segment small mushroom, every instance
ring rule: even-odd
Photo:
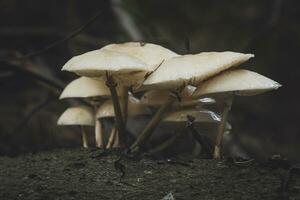
[[[150,137],[156,126],[161,120],[165,111],[167,111],[176,100],[186,85],[191,85],[196,86],[201,82],[231,67],[236,66],[250,59],[254,55],[250,54],[246,54],[231,52],[212,52],[208,53],[203,53],[191,55],[186,55],[174,57],[169,59],[164,62],[151,74],[147,78],[137,90],[167,89],[172,92],[167,101],[163,104],[143,131],[139,136],[135,142],[130,148],[132,152],[139,151],[139,147],[144,144],[146,140]]]
[[[106,99],[111,98],[109,89],[106,86],[105,82],[102,80],[94,79],[86,77],[81,77],[79,78],[74,80],[67,85],[63,91],[60,96],[60,99],[75,98],[85,98],[93,105],[94,109],[94,111],[96,111],[98,107],[100,102]],[[103,137],[104,137],[102,129],[103,129],[103,125],[100,121],[95,118],[95,137],[96,147],[102,148],[104,145]],[[119,91],[119,94],[122,89],[119,87],[117,87],[117,91]]]
[[[140,60],[136,58],[126,54],[104,49],[100,49],[81,54],[83,55],[76,56],[71,59],[63,66],[62,70],[71,71],[83,76],[102,78],[106,79],[106,84],[109,88],[112,97],[114,108],[116,115],[116,126],[121,141],[126,147],[127,140],[126,129],[123,117],[117,92],[116,87],[119,82],[122,86],[126,87],[139,80],[139,77],[133,76],[142,72],[148,73],[148,69],[147,65]]]
[[[68,108],[59,118],[57,124],[60,125],[66,126],[68,125],[73,126],[75,125],[80,126],[82,137],[82,143],[84,148],[88,148],[89,147],[88,143],[87,134],[85,131],[84,126],[94,126],[94,115],[93,111],[90,107],[84,106],[80,106],[76,107]]]
[[[202,97],[209,94],[222,94],[226,97],[224,109],[222,115],[222,120],[219,127],[219,132],[216,139],[214,153],[214,159],[221,159],[221,146],[224,132],[225,124],[227,120],[228,113],[231,107],[233,98],[235,95],[242,96],[248,96],[255,95],[269,91],[277,89],[282,86],[278,83],[266,77],[254,72],[248,70],[240,69],[235,70],[229,70],[224,72],[219,75],[212,78],[200,84],[196,91],[194,92],[193,97],[196,98]]]

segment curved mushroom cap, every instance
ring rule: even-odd
[[[63,66],[62,70],[70,71],[82,76],[95,77],[100,77],[104,75],[108,72],[109,74],[114,76],[118,81],[125,85],[127,85],[126,83],[132,84],[134,82],[142,78],[145,73],[149,72],[148,65],[143,62],[137,58],[126,54],[114,51],[103,49],[94,50],[72,58]],[[140,74],[141,73],[143,74],[135,78],[134,74],[135,75]]]
[[[187,116],[191,116],[195,118],[195,122],[220,122],[221,119],[219,115],[211,111],[202,109],[203,110],[188,109],[186,110],[181,110],[173,112],[171,112],[168,114],[166,116],[162,121],[163,122],[187,122]]]
[[[103,80],[94,79],[86,77],[81,77],[79,78],[74,80],[67,85],[63,91],[60,96],[60,99],[69,98],[81,98],[96,97],[98,96],[108,98],[106,97],[110,97],[110,92],[108,88]]]
[[[170,94],[170,90],[152,90],[145,92],[143,96],[141,97],[140,102],[142,104],[148,106],[158,107],[165,103],[168,99]],[[190,106],[202,104],[210,104],[215,103],[215,100],[211,98],[204,98],[196,100],[192,100],[190,97],[193,93],[195,91],[195,87],[191,86],[187,85],[189,86],[186,86],[181,94],[182,99],[179,103],[177,102],[173,105],[176,106]]]
[[[104,47],[101,49],[106,49],[115,51],[128,54],[129,55],[137,58],[147,64],[150,70],[153,70],[156,65],[161,63],[164,60],[174,57],[179,55],[172,51],[159,45],[148,43],[143,44],[139,42],[126,42],[128,43],[116,44],[111,44]]]
[[[197,98],[197,97],[208,94],[224,93],[229,92],[233,92],[237,95],[246,96],[254,95],[273,90],[277,89],[282,86],[278,83],[266,77],[254,72],[248,70],[240,69],[234,70],[226,71],[217,76],[202,83],[193,94],[193,97]]]
[[[161,64],[159,68],[154,72],[144,81],[142,85],[138,90],[146,90],[158,88],[165,89],[169,89],[176,88],[184,84],[186,85],[189,84],[194,86],[198,85],[201,81],[205,80],[214,75],[231,67],[236,66],[246,61],[255,55],[251,54],[246,54],[231,52],[208,52],[191,55],[178,56],[165,61]]]
[[[132,96],[129,96],[128,101],[128,116],[129,116],[143,115],[150,114],[149,110],[143,105],[139,103],[140,101],[136,98]],[[99,107],[96,113],[96,117],[97,119],[100,118],[113,117],[115,116],[114,109],[113,105],[112,100],[107,100]]]
[[[94,118],[94,114],[92,108],[85,106],[80,106],[76,107],[68,108],[59,118],[57,124],[60,125],[75,125],[94,126],[95,122]]]

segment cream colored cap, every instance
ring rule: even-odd
[[[252,71],[241,69],[233,70],[226,71],[217,76],[202,83],[193,94],[193,97],[197,98],[197,97],[208,94],[224,93],[229,92],[233,92],[237,95],[245,96],[249,96],[258,94],[277,89],[282,86],[280,84],[264,76]]]
[[[150,114],[150,111],[144,105],[140,104],[140,100],[132,96],[129,96],[128,99],[128,116],[144,115],[149,114]],[[112,100],[107,100],[99,107],[96,113],[96,118],[114,117],[115,116],[113,104]]]
[[[104,47],[101,49],[106,49],[115,51],[128,54],[129,55],[135,57],[139,59],[148,65],[149,69],[152,71],[155,66],[163,61],[179,55],[170,50],[159,45],[149,43],[145,43],[143,44],[139,42],[126,42],[128,43],[115,44],[111,44]]]
[[[139,90],[143,90],[156,89],[160,88],[163,89],[169,89],[176,88],[184,84],[186,85],[189,84],[194,86],[198,85],[202,81],[208,79],[208,78],[217,74],[222,71],[234,66],[236,66],[246,61],[255,55],[251,54],[246,54],[231,52],[207,52],[191,55],[185,55],[172,58],[163,62],[160,67],[149,76],[143,83]]]
[[[70,71],[82,76],[95,77],[100,77],[104,75],[108,72],[109,74],[114,76],[118,81],[125,85],[130,81],[129,85],[138,80],[144,77],[141,75],[132,80],[133,76],[137,74],[143,73],[143,75],[152,70],[148,70],[148,65],[143,62],[135,57],[122,53],[114,51],[103,49],[94,50],[72,58],[63,66],[62,70]]]
[[[59,118],[57,124],[60,125],[79,125],[90,126],[94,126],[95,122],[94,118],[94,114],[92,108],[85,106],[80,106],[76,107],[68,108]]]
[[[193,117],[195,118],[195,122],[218,122],[221,120],[219,115],[211,111],[202,109],[200,110],[191,109],[187,109],[185,110],[181,110],[173,112],[168,113],[164,119],[163,118],[163,122],[185,122],[187,121],[187,117],[188,115]]]
[[[110,96],[110,92],[108,88],[103,80],[94,79],[86,77],[81,77],[79,78],[74,80],[67,85],[63,91],[60,96],[60,99],[69,98],[80,98],[97,97],[97,96],[106,98]]]

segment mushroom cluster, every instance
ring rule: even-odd
[[[238,95],[242,96],[254,95],[279,88],[280,84],[260,74],[244,69],[235,69],[240,65],[255,56],[251,54],[246,54],[227,51],[223,52],[205,52],[196,54],[180,55],[168,49],[156,44],[135,42],[129,42],[120,44],[110,44],[100,49],[88,52],[72,58],[63,66],[62,70],[73,72],[82,77],[70,83],[61,94],[60,98],[84,98],[90,104],[90,108],[85,111],[91,119],[87,120],[87,114],[78,114],[78,111],[73,113],[68,110],[59,118],[58,125],[94,125],[96,146],[100,148],[122,147],[128,148],[131,153],[145,151],[146,144],[158,125],[168,124],[172,127],[182,126],[191,128],[196,140],[204,147],[206,143],[201,138],[195,127],[202,123],[214,123],[219,127],[211,154],[216,159],[222,158],[221,149],[223,136],[226,128],[228,113],[232,104],[233,96]],[[223,104],[223,111],[220,116],[213,111],[205,109],[205,105],[217,103]],[[143,124],[138,120],[147,115],[151,120],[136,134],[132,134],[132,128]],[[110,132],[104,131],[103,119],[111,119],[114,124]],[[84,134],[83,138],[84,146],[88,146]],[[181,125],[185,123],[190,124],[187,126]],[[133,120],[137,121],[128,123]]]

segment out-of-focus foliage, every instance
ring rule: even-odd
[[[158,0],[90,1],[78,1],[68,0],[64,1],[14,0],[5,0],[0,2],[0,58],[6,58],[13,52],[29,53],[42,48],[66,35],[83,24],[99,10],[103,10],[102,15],[83,31],[74,38],[30,59],[34,63],[39,66],[37,70],[43,73],[61,80],[66,83],[73,79],[74,75],[59,71],[61,67],[71,56],[90,50],[99,48],[108,43],[129,41],[133,39],[114,8],[121,8],[133,22],[143,41],[161,44],[179,53],[193,53],[205,51],[223,51],[227,50],[254,53],[256,57],[244,67],[270,77],[283,85],[280,90],[260,96],[246,98],[242,97],[235,98],[231,120],[233,127],[233,132],[240,135],[245,134],[259,137],[261,141],[293,144],[299,136],[298,120],[300,113],[298,103],[300,99],[298,92],[299,81],[298,52],[300,48],[300,3],[296,0],[263,0],[241,1],[194,0],[184,1]],[[80,136],[72,133],[77,129],[61,128],[56,127],[56,120],[59,115],[67,106],[66,102],[53,101],[46,107],[35,115],[20,129],[12,133],[25,116],[29,114],[34,107],[53,96],[58,96],[59,92],[39,84],[30,77],[16,71],[11,71],[11,66],[1,62],[0,75],[0,87],[1,91],[0,110],[0,154],[6,154],[64,146],[78,145],[77,141]]]

